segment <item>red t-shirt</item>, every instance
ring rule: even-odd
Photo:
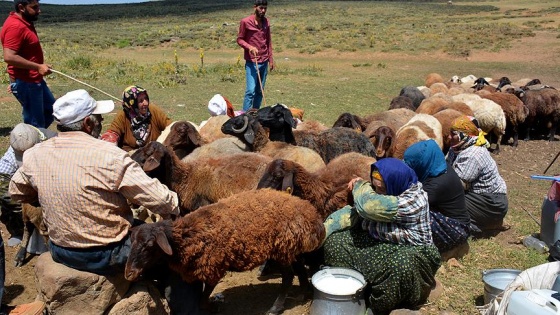
[[[44,64],[44,59],[43,52],[37,33],[33,24],[26,21],[14,12],[10,12],[9,16],[4,23],[0,33],[0,38],[3,48],[7,48],[15,51],[20,56],[30,61],[40,64]],[[7,70],[10,77],[22,80],[28,82],[39,82],[44,78],[35,70],[17,68],[8,64]]]

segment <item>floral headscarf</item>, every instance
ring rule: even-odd
[[[387,195],[398,196],[408,189],[412,185],[418,183],[418,178],[414,171],[401,160],[394,158],[384,158],[371,165],[371,170],[372,178],[379,176],[375,173],[379,173],[386,187]]]
[[[463,150],[473,145],[478,146],[490,147],[484,136],[486,134],[476,126],[470,117],[466,116],[462,116],[455,119],[452,123],[451,132],[459,137],[459,143],[451,147],[452,151],[458,152]]]
[[[138,96],[144,92],[149,103],[149,97],[146,90],[138,86],[129,86],[124,91],[122,104],[124,112],[131,122],[131,128],[137,144],[140,147],[144,146],[150,133],[150,128],[151,114],[148,107],[146,115],[140,115],[138,104]]]

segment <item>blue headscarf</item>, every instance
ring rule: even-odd
[[[417,184],[418,180],[417,176],[414,171],[401,160],[394,158],[384,158],[371,165],[371,172],[378,171],[382,177],[386,187],[387,195],[398,196],[406,190],[413,184]]]
[[[421,183],[422,182],[429,177],[435,177],[447,172],[447,165],[442,151],[434,140],[430,139],[431,140],[425,140],[414,144],[407,149],[404,153],[404,162],[415,171]]]

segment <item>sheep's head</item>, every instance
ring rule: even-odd
[[[395,133],[390,127],[386,126],[381,126],[374,132],[372,136],[371,141],[375,148],[375,156],[377,160],[387,157],[389,157],[392,155],[393,141],[396,138]]]
[[[163,165],[166,160],[166,157],[169,157],[169,152],[164,145],[155,141],[151,141],[145,146],[141,148],[134,152],[131,156],[132,159],[137,162],[150,177],[159,179],[162,183],[166,183],[165,173]]]
[[[269,164],[266,171],[261,178],[258,184],[257,189],[265,188],[269,188],[290,193],[291,195],[294,191],[294,175],[297,171],[294,162],[286,160],[280,159],[276,159]]]
[[[333,125],[333,128],[338,127],[344,127],[353,129],[357,131],[358,132],[362,132],[362,127],[360,123],[361,121],[359,117],[355,115],[348,113],[342,113],[338,118]]]
[[[297,124],[289,108],[282,104],[277,104],[273,106],[264,107],[258,110],[257,114],[257,118],[260,124],[264,127],[269,128],[270,132],[270,140],[275,141],[283,141],[288,143],[295,144],[295,139],[292,132],[292,128],[296,128]]]
[[[199,133],[193,125],[186,121],[179,121],[174,124],[171,128],[171,130],[167,138],[164,140],[163,145],[169,148],[174,151],[179,150],[185,150],[187,155],[199,146],[203,145],[203,140]]]
[[[171,221],[163,221],[161,222],[148,224],[148,223],[135,227],[131,229],[131,249],[125,267],[125,278],[130,281],[135,281],[139,279],[144,272],[148,270],[162,259],[166,255],[170,257],[173,253],[166,233],[166,229],[171,230]]]
[[[256,119],[250,115],[244,114],[232,118],[227,121],[222,125],[221,130],[224,134],[228,134],[237,137],[242,140],[245,140],[248,144],[253,145],[255,137],[254,126],[255,123],[258,123]]]

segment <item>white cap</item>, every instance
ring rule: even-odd
[[[16,162],[20,167],[22,163],[23,154],[26,150],[32,147],[36,144],[40,142],[53,137],[57,135],[57,133],[53,131],[47,129],[41,128],[37,128],[31,125],[23,123],[20,123],[14,127],[10,134],[10,144],[14,152]]]
[[[90,96],[86,90],[80,89],[78,90],[72,91],[57,99],[53,106],[53,115],[57,120],[59,125],[67,125],[81,120],[93,114],[105,114],[111,112],[114,108],[114,102],[110,100],[100,101],[96,101]]]
[[[223,115],[227,115],[227,104],[225,100],[220,94],[215,94],[209,102],[208,105],[208,109],[211,115],[214,116]]]

